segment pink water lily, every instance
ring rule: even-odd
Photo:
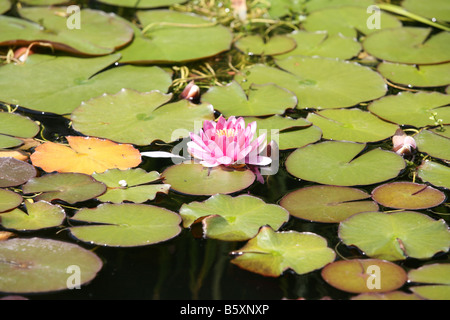
[[[243,117],[237,118],[231,117],[227,120],[221,116],[217,121],[204,121],[203,126],[198,135],[194,133],[190,134],[191,141],[187,143],[189,153],[195,158],[199,160],[201,164],[207,167],[214,167],[220,165],[230,166],[231,165],[247,164],[253,166],[264,166],[271,163],[271,158],[260,154],[264,151],[267,143],[265,133],[254,139],[257,127],[256,122],[249,123],[246,127]]]

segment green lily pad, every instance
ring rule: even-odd
[[[295,12],[302,12],[303,7],[304,3],[304,0],[269,0],[264,3],[268,10],[268,12],[271,18],[277,19],[287,15],[291,15]]]
[[[321,268],[335,259],[335,252],[331,249],[327,247],[327,241],[322,237],[316,234],[308,232],[301,233],[294,231],[280,232],[276,232],[269,227],[262,227],[256,237],[252,238],[240,249],[231,253],[238,256],[230,262],[246,270],[267,276],[276,277],[280,276],[286,270],[291,269],[298,274],[305,274]]]
[[[232,41],[232,34],[228,28],[197,15],[167,10],[149,10],[147,11],[138,11],[137,16],[144,30],[141,30],[135,26],[131,25],[134,30],[134,39],[132,43],[123,49],[119,50],[122,55],[121,62],[136,63],[159,63],[191,61],[214,56],[222,52],[230,49]]]
[[[75,281],[71,282],[71,278],[79,280],[80,286],[93,280],[101,269],[103,264],[96,254],[77,245],[65,242],[47,239],[37,238],[26,239],[17,238],[0,242],[0,255],[2,258],[0,261],[0,291],[11,293],[34,293],[67,290],[69,285],[78,285]]]
[[[311,12],[322,9],[326,8],[346,6],[358,6],[366,8],[376,3],[375,2],[374,0],[309,0],[311,1],[306,1],[305,6],[307,12]]]
[[[103,204],[93,209],[85,208],[78,211],[71,219],[72,221],[88,222],[91,224],[84,226],[77,226],[69,228],[72,235],[83,241],[107,246],[120,247],[128,247],[148,245],[166,241],[176,236],[180,233],[181,229],[179,225],[181,221],[180,216],[173,212],[166,209],[154,206],[141,204]]]
[[[0,213],[3,212],[13,209],[17,207],[21,204],[23,200],[22,196],[15,192],[4,189],[0,189]]]
[[[439,187],[443,187],[450,190],[450,169],[448,166],[432,161],[427,160],[422,162],[422,164],[417,168],[417,172],[418,176],[422,181],[431,183],[433,185]]]
[[[26,162],[18,160],[14,158],[8,157],[4,158],[0,157],[0,187],[9,187],[22,185],[32,178],[34,178],[37,174],[35,167]]]
[[[406,293],[402,291],[396,290],[397,291],[393,291],[384,293],[362,293],[356,296],[351,298],[351,300],[396,300],[394,301],[403,300],[423,300],[423,299],[416,295],[411,293]]]
[[[141,8],[141,9],[146,8],[153,8],[158,7],[169,6],[174,4],[178,4],[186,2],[188,0],[98,0],[99,2],[111,5],[124,7]]]
[[[335,141],[328,141],[306,146],[295,151],[286,159],[286,169],[293,175],[301,179],[317,182],[323,184],[343,186],[364,185],[368,185],[388,180],[396,177],[405,166],[403,158],[395,153],[377,148],[367,152],[361,153],[366,146],[365,144]]]
[[[2,14],[6,12],[10,9],[11,5],[11,4],[10,0],[0,0],[0,14]]]
[[[35,199],[38,201],[42,200],[45,201],[50,202],[54,200],[60,200],[72,204],[88,200],[97,197],[106,191],[106,187],[103,183],[99,182],[89,175],[78,173],[54,173],[34,178],[30,180],[22,187],[25,194],[40,193]]]
[[[245,92],[237,81],[233,81],[225,86],[215,86],[210,88],[201,98],[202,102],[208,103],[212,105],[214,109],[220,111],[225,117],[234,116],[261,116],[277,114],[283,114],[286,109],[295,108],[297,104],[297,99],[295,95],[283,88],[273,84],[259,85],[253,85]]]
[[[450,126],[443,126],[442,129],[440,128],[429,130],[421,130],[418,134],[414,136],[417,146],[418,150],[427,154],[435,158],[450,161]]]
[[[161,179],[160,175],[157,171],[147,172],[141,168],[124,170],[116,169],[108,170],[103,173],[94,173],[92,176],[98,181],[104,183],[107,187],[107,192],[97,198],[97,199],[103,202],[121,203],[125,201],[129,201],[135,203],[142,203],[148,200],[153,200],[158,192],[166,193],[167,194],[171,186],[167,184],[148,184],[156,182]]]
[[[326,31],[330,35],[337,34],[341,34],[346,37],[356,38],[358,32],[366,35],[374,33],[380,30],[377,28],[370,29],[368,26],[370,17],[375,13],[368,13],[367,7],[357,6],[342,6],[340,7],[333,7],[315,11],[309,14],[303,24],[304,29],[307,31]],[[393,15],[380,11],[379,21],[380,19],[380,29],[395,28],[401,27],[401,22],[396,18]]]
[[[377,212],[365,212],[353,215],[344,221],[340,223],[338,234],[344,244],[351,246],[356,246],[364,252],[367,256],[375,258],[393,261],[406,259],[408,257],[419,259],[427,259],[432,257],[436,253],[442,251],[448,251],[450,244],[450,234],[448,227],[443,219],[435,220],[426,215],[411,211],[402,211],[398,212],[387,213]]]
[[[321,272],[322,278],[330,285],[340,290],[353,293],[382,292],[389,292],[400,288],[407,280],[407,273],[399,266],[391,262],[377,259],[353,259],[351,260],[342,260],[331,263],[324,267]]]
[[[161,174],[164,178],[164,182],[171,185],[171,189],[184,194],[201,195],[230,194],[244,189],[250,186],[255,181],[255,175],[249,170],[237,170],[227,169],[220,166],[209,168],[204,167],[200,164],[196,164],[182,163],[168,168]]]
[[[408,272],[408,280],[412,282],[418,283],[437,284],[450,285],[450,263],[434,263],[432,264],[428,264],[421,267],[417,269],[413,269]]]
[[[356,40],[352,38],[345,37],[340,34],[329,35],[325,32],[317,32],[295,31],[287,35],[288,37],[294,40],[296,44],[296,48],[284,54],[280,54],[277,58],[285,58],[289,56],[299,55],[308,56],[316,56],[334,58],[345,60],[345,59],[349,59],[357,55],[361,49],[360,43]]]
[[[264,203],[264,201],[254,196],[244,195],[233,197],[221,194],[217,194],[202,202],[192,202],[188,204],[183,204],[179,212],[183,220],[183,225],[186,229],[201,218],[205,237],[228,241],[243,241],[254,237],[262,226],[269,225],[273,230],[278,230],[289,218],[289,213],[283,208],[277,205]]]
[[[450,300],[450,285],[420,285],[422,286],[417,286],[409,288],[409,289],[417,295],[425,299],[434,300]]]
[[[6,148],[15,147],[23,144],[22,140],[17,138],[31,138],[35,136],[39,131],[39,125],[27,117],[22,116],[17,114],[4,112],[0,112],[0,148]]]
[[[3,149],[15,147],[19,146],[23,144],[23,140],[13,137],[2,135],[0,133],[0,149]]]
[[[399,84],[416,87],[432,87],[448,85],[450,82],[450,63],[446,63],[430,65],[413,65],[383,62],[378,65],[377,69],[384,77],[393,82]]]
[[[297,45],[294,39],[291,38],[284,35],[277,35],[270,38],[265,42],[263,38],[259,35],[249,35],[240,38],[234,43],[235,47],[242,52],[249,55],[265,55],[270,56],[282,54],[290,51],[294,49]]]
[[[370,200],[370,195],[361,190],[353,188],[336,186],[311,186],[298,189],[289,193],[282,198],[280,202],[281,206],[288,210],[291,215],[302,219],[319,222],[328,223],[338,223],[344,220],[350,216],[357,213],[369,211],[378,211],[378,206],[375,202]]]
[[[382,30],[368,35],[363,42],[363,48],[371,55],[383,60],[394,62],[409,64],[430,64],[446,62],[450,61],[450,32],[442,32],[430,36],[431,28],[407,27]]]
[[[125,89],[113,95],[102,95],[83,104],[74,111],[71,116],[72,123],[74,129],[86,135],[104,138],[123,143],[130,143],[138,145],[148,145],[157,140],[168,142],[174,141],[182,137],[187,137],[189,133],[194,131],[196,122],[201,123],[205,120],[214,120],[214,115],[212,106],[208,104],[194,104],[186,100],[168,103],[172,96],[171,94],[164,94],[158,91],[153,91],[144,93]]]
[[[429,1],[425,2],[420,0],[402,0],[402,7],[411,12],[428,18],[437,20],[446,21],[450,21],[450,6],[448,1],[444,0],[437,0]]]
[[[21,3],[28,4],[26,5],[43,6],[58,5],[63,4],[69,2],[69,0],[21,0]]]
[[[386,207],[392,208],[416,210],[429,208],[437,206],[444,202],[446,198],[444,193],[427,185],[403,181],[394,182],[381,185],[375,188],[372,192],[372,198],[378,203]]]
[[[355,108],[353,109],[330,109],[308,114],[307,119],[322,130],[324,139],[335,140],[340,140],[358,142],[373,142],[383,140],[393,136],[398,128],[398,126],[384,121],[370,113]]]
[[[297,108],[303,109],[307,108],[322,109],[351,107],[361,102],[379,98],[386,93],[386,86],[381,76],[377,73],[368,68],[352,62],[346,62],[328,58],[292,56],[281,60],[276,60],[277,65],[286,71],[275,68],[257,64],[249,68],[244,75],[238,75],[234,78],[243,86],[244,90],[249,88],[253,84],[274,83],[291,91],[297,96],[298,102]]]
[[[403,125],[411,125],[419,128],[427,126],[435,126],[438,119],[441,119],[443,124],[450,124],[450,108],[448,105],[450,102],[450,95],[443,94],[438,92],[430,92],[420,91],[416,93],[408,92],[401,92],[396,95],[389,95],[373,102],[368,107],[369,111],[388,121]]]
[[[105,71],[99,72],[115,63],[121,56],[117,54],[101,57],[91,58],[57,57],[35,54],[28,57],[24,65],[8,64],[0,67],[0,100],[6,103],[19,105],[29,109],[60,114],[69,114],[83,102],[106,93],[115,94],[123,88],[128,88],[144,92],[154,90],[166,92],[171,84],[171,74],[158,67],[141,67],[128,65],[111,68]]]
[[[59,206],[50,204],[51,203],[45,201],[31,202],[25,201],[26,213],[20,209],[16,209],[1,215],[1,222],[2,226],[8,229],[21,230],[35,230],[59,226],[62,224],[66,216],[64,209]]]
[[[133,36],[133,30],[119,18],[113,14],[109,14],[102,11],[87,9],[81,9],[79,13],[80,29],[70,29],[69,26],[67,7],[28,7],[19,9],[19,13],[24,19],[6,16],[0,16],[0,27],[3,31],[0,36],[0,45],[5,46],[16,45],[27,46],[34,42],[41,42],[50,43],[54,49],[66,51],[77,54],[86,55],[103,55],[112,53],[118,48],[124,46],[132,40]]]

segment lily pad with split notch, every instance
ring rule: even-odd
[[[344,220],[350,216],[357,213],[369,211],[378,211],[378,206],[375,202],[370,200],[370,195],[363,191],[355,188],[324,185],[312,186],[298,189],[289,193],[282,198],[280,202],[281,206],[288,210],[291,215],[298,218],[316,222],[331,223],[338,223]]]
[[[372,198],[378,203],[386,207],[400,209],[419,210],[434,207],[439,205],[445,201],[446,197],[444,193],[427,185],[404,181],[395,182],[384,184],[377,187],[372,191]]]
[[[269,227],[262,227],[256,236],[249,241],[241,248],[230,253],[236,256],[231,262],[243,269],[266,276],[277,277],[287,270],[290,269],[299,274],[305,274],[321,268],[335,259],[335,252],[327,246],[326,239],[314,233],[306,232],[301,233],[293,231],[276,232]]]
[[[283,208],[277,205],[265,203],[262,199],[248,195],[242,195],[235,197],[222,194],[217,194],[202,202],[192,202],[187,204],[183,204],[179,211],[183,221],[183,225],[186,229],[201,218],[205,237],[228,241],[243,241],[254,237],[262,226],[268,225],[274,230],[278,230],[289,218],[289,213]]]
[[[331,263],[324,267],[321,272],[322,278],[330,285],[342,291],[353,293],[368,293],[372,292],[376,293],[389,292],[400,288],[407,282],[407,273],[403,268],[392,262],[376,259],[352,259],[350,260],[342,260]]]
[[[85,222],[90,223],[87,225],[80,225],[69,228],[71,234],[79,240],[100,245],[115,247],[129,247],[149,245],[169,240],[178,235],[181,231],[180,223],[181,219],[179,215],[174,212],[160,207],[142,204],[102,204],[95,208],[85,208],[78,211],[71,219],[72,221]]]
[[[17,207],[22,203],[23,199],[21,195],[15,192],[5,189],[0,189],[0,213],[13,209]],[[1,218],[0,216],[0,220],[1,222]]]
[[[0,157],[0,187],[9,187],[22,185],[32,178],[34,178],[37,174],[36,168],[28,163],[14,158],[8,157],[4,158]]]
[[[428,259],[438,252],[447,252],[450,245],[450,232],[447,225],[443,219],[435,220],[424,214],[412,211],[399,211],[391,213],[375,212],[365,212],[356,214],[341,222],[339,226],[338,235],[342,242],[348,246],[356,246],[368,256],[374,258],[392,261],[403,260],[409,257],[419,259]]]
[[[422,130],[416,135],[414,137],[417,145],[417,149],[421,152],[426,153],[432,157],[446,161],[450,161],[450,125],[444,126],[432,129]]]
[[[95,278],[103,266],[101,259],[94,253],[75,244],[59,241],[34,237],[29,239],[21,238],[15,238],[4,241],[0,241],[0,255],[2,258],[0,261],[0,291],[10,293],[36,293],[58,291],[68,289],[68,278],[70,275],[68,271],[74,272],[73,266],[78,266],[80,285],[87,284]]]
[[[237,49],[246,54],[251,55],[265,55],[270,56],[282,54],[288,52],[292,50],[296,47],[296,42],[291,38],[284,35],[278,35],[271,37],[266,41],[259,35],[247,35],[249,36],[244,36],[235,41],[234,45]]]
[[[248,169],[239,170],[224,168],[221,166],[210,168],[204,167],[200,164],[190,163],[181,163],[168,168],[160,175],[164,178],[164,182],[171,185],[171,189],[184,194],[199,195],[230,194],[244,189],[250,186],[255,181],[255,174]]]
[[[424,160],[421,165],[417,169],[417,174],[419,178],[423,181],[427,182],[437,187],[442,187],[450,190],[450,170],[449,166],[433,161],[428,160]]]

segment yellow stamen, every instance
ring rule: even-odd
[[[233,137],[237,135],[237,130],[233,129],[219,129],[221,130],[216,130],[216,134],[219,136],[223,136],[224,135],[228,137]]]

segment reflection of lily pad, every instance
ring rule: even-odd
[[[219,194],[211,197],[203,202],[192,202],[188,204],[184,204],[180,209],[180,214],[183,219],[183,225],[185,228],[189,227],[197,220],[202,218],[204,233],[205,237],[229,241],[240,241],[247,240],[255,236],[263,225],[267,225],[276,230],[289,219],[289,213],[281,207],[273,204],[267,204],[259,198],[247,195],[242,195],[234,198],[228,195]]]
[[[440,128],[429,130],[421,130],[414,138],[416,142],[418,150],[422,152],[426,153],[435,158],[450,161],[450,126],[443,126],[442,129]]]
[[[33,202],[26,201],[26,213],[19,209],[16,209],[1,215],[1,222],[2,226],[8,229],[21,230],[36,230],[46,228],[55,227],[61,225],[66,216],[64,210],[59,206],[51,204],[45,201]]]
[[[102,204],[96,208],[90,209],[87,208],[79,210],[70,220],[97,224],[95,225],[77,226],[70,228],[72,235],[83,241],[102,245],[111,246],[126,247],[139,246],[152,244],[168,240],[178,235],[181,230],[179,225],[181,221],[180,216],[173,212],[166,209],[154,206],[139,204]]]
[[[130,169],[126,170],[112,169],[102,173],[95,173],[92,175],[96,180],[105,184],[108,188],[105,194],[101,195],[97,199],[103,202],[121,203],[125,201],[130,201],[136,203],[142,203],[148,200],[153,200],[158,192],[166,193],[167,194],[171,186],[167,184],[148,184],[156,182],[162,178],[157,171],[147,172],[140,168],[136,169]]]
[[[0,112],[0,148],[8,148],[18,146],[23,144],[23,141],[17,138],[31,138],[35,136],[39,131],[39,126],[35,122],[28,118],[17,114],[4,112]]]
[[[450,32],[443,32],[430,36],[431,28],[407,27],[382,30],[371,34],[364,40],[363,45],[364,49],[370,54],[380,59],[392,62],[411,64],[430,64],[450,61]]]
[[[309,56],[316,56],[333,58],[344,59],[349,59],[357,55],[361,49],[361,45],[355,39],[342,36],[341,34],[329,35],[325,32],[316,32],[296,31],[287,35],[297,43],[296,48],[284,54],[279,55],[277,58],[284,58],[288,56],[298,55]]]
[[[186,164],[173,165],[166,169],[162,174],[165,183],[170,184],[172,189],[185,194],[202,195],[227,194],[239,191],[248,187],[255,181],[255,175],[249,170],[241,170],[225,169],[220,166],[212,168],[206,168],[199,164]]]
[[[299,189],[289,193],[280,201],[280,205],[287,209],[291,215],[303,219],[313,221],[329,223],[337,223],[356,213],[370,211],[374,211],[378,210],[378,205],[369,199],[370,195],[361,190],[347,187],[331,186],[312,186]]]
[[[313,113],[309,113],[307,120],[311,122],[322,130],[324,139],[335,140],[339,140],[359,142],[371,142],[383,140],[393,136],[398,128],[398,126],[385,122],[372,114],[355,108],[356,109],[332,109],[320,111]]]
[[[246,89],[254,83],[259,84],[274,83],[291,91],[298,97],[298,108],[315,108],[320,109],[349,107],[364,101],[375,99],[384,95],[386,91],[386,86],[381,76],[377,73],[368,68],[355,63],[346,62],[328,58],[310,57],[292,56],[281,60],[276,60],[277,65],[286,71],[262,65],[255,65],[249,68],[244,75],[238,75],[234,78]]]
[[[335,259],[335,252],[331,249],[327,247],[327,241],[319,235],[312,233],[300,233],[295,231],[279,232],[275,232],[269,227],[262,227],[256,237],[248,241],[245,246],[231,253],[238,255],[235,259],[231,260],[231,262],[246,270],[264,275],[265,276],[278,277],[286,270],[291,269],[298,274],[305,274],[321,268]]]
[[[410,287],[410,290],[416,294],[426,299],[435,300],[450,300],[450,264],[446,263],[434,263],[432,264],[425,265],[417,269],[410,270],[408,273],[408,280],[421,285]],[[427,284],[429,285],[422,285]]]
[[[293,39],[288,37],[284,35],[279,35],[269,38],[265,43],[263,38],[259,35],[250,35],[239,38],[234,44],[236,47],[238,49],[244,53],[251,55],[278,55],[290,51],[296,47],[296,43]]]
[[[186,0],[98,0],[99,2],[111,5],[127,7],[138,8],[150,8],[168,6],[170,5],[182,3],[188,1]]]
[[[37,172],[34,166],[31,165],[26,162],[9,157],[3,158],[0,157],[0,187],[5,187],[18,186],[23,184],[32,178],[36,176]]]
[[[50,202],[53,200],[61,200],[72,204],[75,203],[85,201],[96,197],[102,194],[106,191],[106,187],[103,183],[99,182],[89,175],[78,173],[57,173],[53,174],[48,174],[40,177],[34,178],[27,182],[23,187],[23,192],[27,194],[36,193],[42,193],[36,197],[37,201],[42,200]]]
[[[447,166],[433,161],[425,160],[417,169],[417,173],[419,178],[426,182],[428,182],[438,187],[443,187],[450,190],[450,168]]]
[[[389,80],[395,83],[408,86],[421,87],[431,87],[442,86],[450,84],[450,63],[446,63],[430,65],[411,65],[394,63],[382,62],[377,67],[380,73]]]
[[[186,100],[182,100],[172,103],[167,103],[173,95],[154,91],[143,93],[132,90],[122,90],[118,93],[113,95],[106,95],[93,99],[82,105],[73,112],[71,117],[74,129],[86,135],[106,138],[114,141],[139,145],[149,145],[155,140],[162,140],[166,142],[170,142],[186,136],[193,131],[197,122],[201,123],[205,120],[214,120],[213,108],[208,104],[193,104]]]
[[[0,213],[6,211],[13,209],[17,207],[21,204],[23,199],[22,198],[18,193],[4,189],[0,189]],[[1,217],[0,220],[1,222]]]
[[[232,41],[232,34],[228,28],[197,15],[167,10],[149,10],[147,11],[138,11],[137,15],[144,30],[141,30],[134,26],[135,35],[133,41],[130,45],[119,51],[122,55],[121,62],[156,63],[169,62],[177,62],[195,60],[212,56],[229,49]]]
[[[322,277],[327,283],[340,290],[353,293],[376,292],[389,292],[399,288],[407,281],[407,274],[400,266],[388,261],[373,259],[354,259],[352,260],[343,260],[334,262],[324,267],[321,272]]]
[[[394,182],[381,185],[375,188],[372,192],[372,198],[378,203],[386,207],[401,209],[409,209],[413,210],[424,209],[437,206],[447,199],[444,193],[427,185],[403,181],[404,182]]]
[[[293,109],[297,104],[296,96],[287,90],[281,87],[271,84],[250,86],[247,94],[235,80],[228,85],[219,87],[220,86],[211,87],[206,93],[202,95],[202,101],[209,103],[217,110],[221,112],[225,117],[234,116],[260,116],[278,114],[282,114],[289,108]]]
[[[167,72],[158,67],[142,67],[126,65],[111,68],[105,71],[99,72],[115,63],[121,56],[116,54],[103,57],[90,58],[58,57],[35,54],[28,57],[24,65],[8,64],[0,67],[0,101],[11,104],[16,104],[29,109],[60,114],[70,113],[83,102],[106,93],[111,94],[117,93],[123,88],[128,88],[144,92],[154,90],[166,92],[171,83],[171,75]]]
[[[75,271],[80,281],[79,285],[84,284],[94,279],[102,267],[102,262],[94,253],[75,244],[47,239],[36,238],[26,239],[18,238],[0,242],[0,281],[0,291],[12,293],[28,293],[45,292],[61,290],[67,290],[69,285],[78,285],[75,281],[71,282],[71,275],[73,276]]]
[[[361,153],[365,147],[365,144],[335,141],[327,141],[300,148],[293,152],[286,160],[286,169],[293,175],[301,179],[326,184],[343,186],[362,185],[368,185],[384,181],[396,177],[405,166],[403,158],[392,152],[380,149],[373,149],[367,152]]]
[[[419,259],[425,259],[430,258],[436,253],[442,251],[448,251],[450,244],[450,233],[444,220],[435,220],[426,215],[411,211],[402,211],[398,212],[387,213],[377,212],[365,212],[353,215],[339,224],[339,236],[346,245],[359,247],[367,256],[380,259],[392,260],[402,260],[408,257]]]
[[[423,92],[414,93],[410,92],[401,92],[396,95],[389,95],[373,102],[368,107],[370,111],[385,120],[403,125],[411,125],[416,127],[435,126],[438,119],[442,119],[443,124],[450,123],[450,108],[448,105],[450,102],[450,95],[443,94],[438,92]]]

